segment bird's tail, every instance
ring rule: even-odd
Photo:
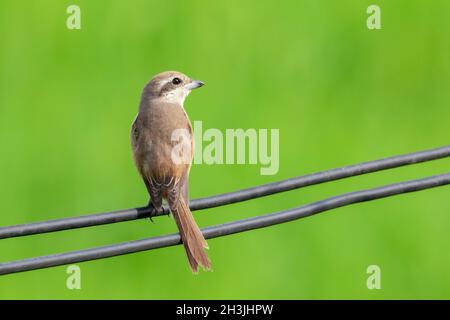
[[[208,247],[208,245],[203,235],[195,221],[192,214],[183,197],[184,196],[180,196],[176,204],[171,206],[171,210],[176,221],[189,262],[191,268],[194,273],[198,273],[198,267],[200,266],[205,270],[211,270],[211,263],[205,251]]]

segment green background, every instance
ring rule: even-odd
[[[261,176],[257,165],[194,165],[191,171],[191,198],[207,196],[354,163],[441,146],[449,144],[450,104],[450,26],[448,1],[375,1],[382,9],[382,30],[367,30],[366,9],[373,1],[304,0],[300,1],[104,1],[1,0],[0,7],[0,226],[136,207],[147,204],[147,193],[133,164],[129,142],[130,125],[135,116],[142,87],[155,74],[165,70],[178,70],[205,81],[208,85],[190,95],[185,105],[192,120],[203,120],[203,128],[280,128],[280,170],[276,176]],[[214,272],[191,275],[181,246],[79,264],[82,274],[82,290],[66,289],[66,266],[0,277],[0,298],[61,299],[268,298],[282,299],[325,298],[450,298],[450,216],[449,187],[440,188],[346,207],[299,221],[208,241]],[[290,208],[346,192],[447,172],[450,162],[446,159],[302,189],[230,206],[194,213],[199,225],[206,226]],[[160,217],[152,224],[144,220],[0,241],[1,262],[110,244],[176,232],[173,218]],[[82,30],[66,29],[66,6],[75,3],[81,7]],[[373,264],[381,266],[382,290],[366,289],[366,267]]]

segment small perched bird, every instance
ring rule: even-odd
[[[192,90],[203,86],[203,81],[193,80],[180,72],[170,71],[156,75],[143,89],[138,114],[132,126],[131,138],[134,160],[148,190],[151,200],[149,204],[152,208],[152,212],[160,212],[162,208],[162,199],[166,200],[177,224],[192,272],[197,273],[199,266],[206,270],[211,269],[211,263],[205,251],[208,247],[207,243],[195,221],[188,205],[188,178],[193,156],[194,140],[192,134],[192,127],[184,107],[184,100]],[[184,132],[183,137],[178,134]]]

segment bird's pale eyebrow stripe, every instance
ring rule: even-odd
[[[160,83],[158,87],[158,91],[159,91],[168,83],[172,81],[172,78],[169,78],[161,82]]]

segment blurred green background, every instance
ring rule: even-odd
[[[449,4],[448,0],[420,1],[375,1],[382,9],[382,30],[369,31],[366,26],[366,8],[374,1],[332,0],[270,1],[105,1],[1,0],[0,5],[0,226],[143,206],[148,196],[132,162],[128,131],[136,113],[142,87],[155,73],[175,69],[206,82],[207,86],[193,93],[185,102],[192,121],[202,119],[204,128],[280,128],[280,170],[276,176],[261,176],[257,165],[194,165],[191,171],[191,197],[198,198],[354,163],[441,146],[449,144],[450,104],[450,36]],[[181,246],[79,264],[82,274],[82,290],[66,289],[66,266],[0,277],[0,298],[55,299],[86,299],[245,298],[249,299],[358,298],[450,298],[450,216],[449,187],[440,188],[346,207],[299,221],[208,241],[214,272],[192,275]],[[290,208],[349,191],[447,172],[450,163],[447,159],[302,189],[230,206],[194,213],[199,225],[205,226]],[[160,217],[152,224],[144,220],[0,241],[1,262],[110,244],[175,232],[173,218]],[[382,290],[366,289],[366,268],[373,263],[382,267]],[[71,4],[80,5],[82,30],[66,29],[66,7]]]

